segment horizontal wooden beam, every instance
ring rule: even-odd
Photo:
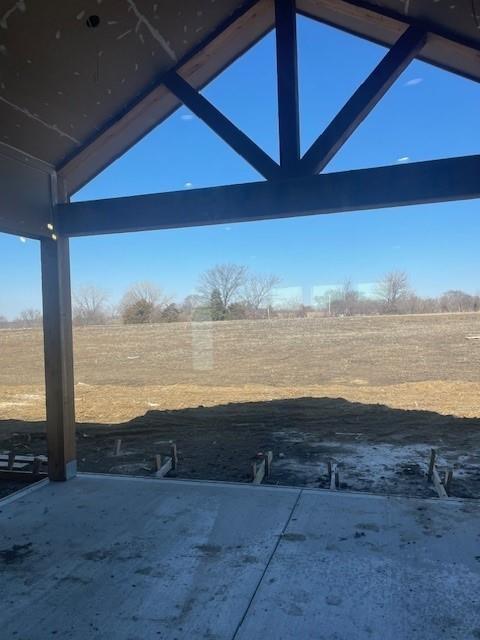
[[[274,182],[260,182],[166,193],[63,204],[57,205],[55,213],[57,233],[74,236],[186,227],[363,210],[426,203],[468,199],[480,197],[480,155],[470,156],[310,176]]]
[[[202,120],[219,136],[263,176],[268,179],[278,178],[280,171],[280,166],[245,134],[227,118],[211,103],[178,74],[174,72],[167,75],[164,81],[165,86],[196,115]]]
[[[404,33],[368,77],[360,86],[309,149],[300,162],[300,174],[313,174],[322,171],[339,150],[381,99],[423,47],[427,39],[427,34],[423,31],[414,27],[409,27]]]

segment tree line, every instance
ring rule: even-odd
[[[275,293],[282,280],[275,275],[253,273],[244,265],[227,263],[215,265],[201,274],[194,294],[188,296],[181,302],[177,302],[159,286],[147,281],[135,283],[125,292],[118,306],[110,306],[108,293],[95,285],[86,285],[79,288],[73,294],[73,321],[76,326],[97,325],[120,322],[124,324],[145,324],[187,321],[218,321],[240,319],[258,319],[276,317],[305,317],[309,315],[338,316],[480,311],[480,295],[472,295],[460,290],[450,290],[437,297],[422,297],[416,294],[410,285],[407,273],[399,270],[391,271],[383,275],[372,292],[364,294],[349,277],[339,286],[331,289],[316,297],[313,305],[304,305],[301,300],[291,299],[281,300]],[[37,309],[25,309],[14,321],[8,321],[0,315],[0,327],[33,327],[41,325],[42,315]]]
[[[315,299],[317,309],[322,310],[326,315],[341,316],[362,315],[436,313],[449,312],[475,312],[480,310],[480,295],[472,295],[460,290],[449,290],[437,297],[422,297],[417,294],[410,285],[408,275],[405,271],[394,270],[384,274],[378,282],[371,294],[362,293],[355,285],[351,279],[346,279],[340,287],[333,288]]]

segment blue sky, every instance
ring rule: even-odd
[[[248,265],[252,270],[278,274],[284,287],[309,302],[312,290],[351,278],[358,283],[371,283],[393,267],[408,271],[412,285],[421,295],[434,295],[451,288],[480,292],[480,253],[478,249],[480,200],[396,209],[199,228],[74,239],[71,243],[73,289],[84,283],[94,283],[108,291],[114,304],[129,284],[147,278],[180,298],[193,291],[199,272],[218,262],[236,262]],[[480,130],[478,122],[479,85],[419,62],[414,61],[326,169],[332,171],[478,153],[480,148]],[[260,180],[260,176],[201,122],[183,107],[77,194],[74,199],[93,199]],[[298,27],[302,148],[304,152],[385,53],[384,48],[300,17]],[[214,81],[202,92],[273,157],[278,159],[274,33],[270,34]],[[26,307],[40,307],[39,243],[0,233],[0,315],[13,316]]]

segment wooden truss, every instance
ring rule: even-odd
[[[407,26],[385,56],[302,157],[300,151],[295,0],[275,0],[280,165],[224,115],[177,71],[169,72],[162,80],[162,84],[176,100],[184,104],[267,180],[262,182],[177,192],[57,205],[56,210],[56,231],[63,236],[73,236],[182,227],[361,210],[474,198],[480,197],[480,155],[319,175],[410,63],[428,43],[429,33],[415,25]]]

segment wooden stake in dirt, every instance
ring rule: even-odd
[[[45,465],[45,471],[48,461],[47,457],[42,455],[38,456],[28,455],[17,455],[11,451],[4,454],[0,454],[0,479],[9,480],[31,481],[33,477],[38,479],[47,475],[42,469],[41,464]]]
[[[253,478],[252,480],[253,484],[261,484],[264,478],[269,476],[271,472],[271,468],[273,457],[273,452],[269,450],[266,454],[262,454],[263,457],[259,463],[255,462],[252,463],[252,474]]]
[[[436,466],[434,466],[433,471],[433,482],[436,490],[440,498],[447,498],[448,496],[447,492],[442,482]]]
[[[162,461],[162,457],[159,455],[155,455],[155,468],[154,477],[162,478],[173,469],[173,459],[170,457],[165,457]]]
[[[114,456],[119,456],[121,452],[122,439],[116,439],[115,441],[113,453]]]
[[[163,456],[159,454],[156,455],[154,461],[154,476],[160,478],[165,477],[169,472],[178,468],[178,460],[177,449],[176,444],[171,441],[167,441],[170,446],[170,456]]]
[[[174,470],[177,468],[178,464],[177,449],[176,444],[172,443],[171,448],[172,470],[173,469]]]
[[[453,478],[453,470],[449,469],[451,470],[447,470],[445,474],[444,485],[448,495],[450,492],[451,483]]]
[[[433,473],[433,471],[435,467],[436,454],[436,450],[431,448],[431,452],[429,466],[427,477],[428,481],[432,481]]]
[[[427,476],[428,481],[433,481],[434,486],[437,493],[440,498],[448,498],[453,474],[452,470],[448,470],[445,475],[445,480],[442,482],[440,475],[436,466],[436,449],[431,449],[430,461]]]
[[[329,486],[330,490],[337,490],[339,487],[339,476],[338,465],[335,463],[332,464],[329,460],[327,466],[329,481]]]

